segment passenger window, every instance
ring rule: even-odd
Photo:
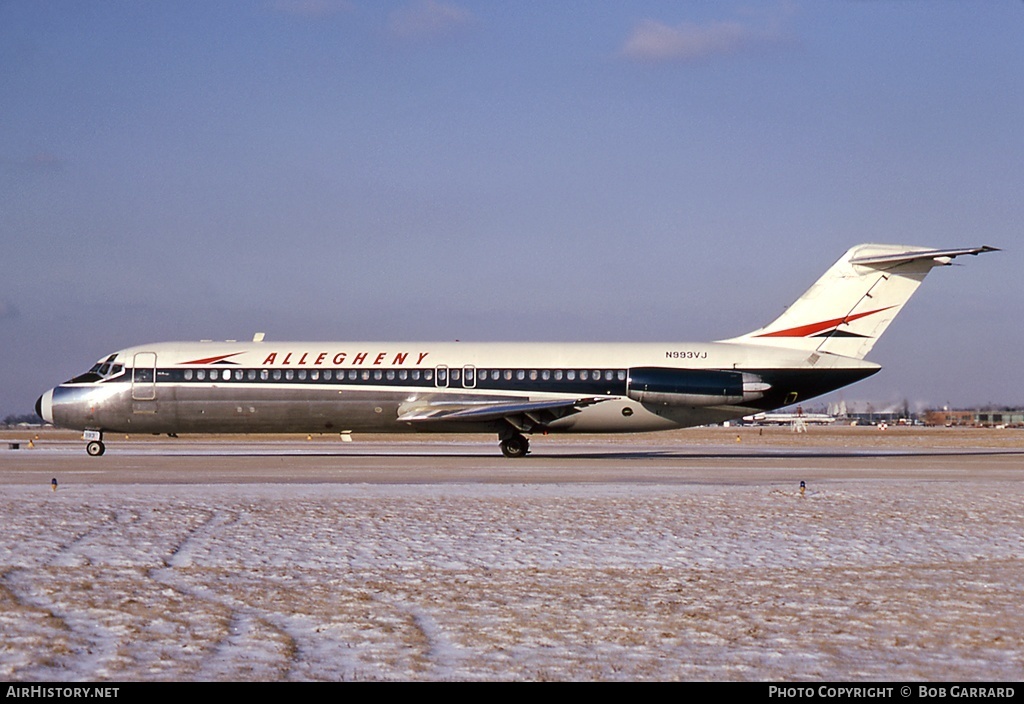
[[[205,380],[206,375],[205,370],[200,369],[196,371],[196,376],[197,380],[201,381]]]
[[[188,381],[192,380],[193,376],[193,370],[187,368],[184,372],[184,380]]]

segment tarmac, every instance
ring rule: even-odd
[[[0,449],[16,442],[19,450],[0,450],[0,484],[47,484],[58,474],[59,483],[121,484],[206,483],[452,483],[649,482],[734,484],[833,478],[852,479],[996,480],[1019,481],[1024,457],[1024,429],[889,427],[813,427],[805,433],[795,433],[787,427],[706,428],[647,434],[533,436],[530,455],[521,459],[504,459],[491,435],[357,435],[352,442],[343,442],[338,435],[286,436],[119,436],[107,434],[107,453],[98,459],[87,456],[79,433],[55,430],[0,431]]]

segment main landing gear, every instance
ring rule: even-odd
[[[501,450],[505,457],[514,458],[525,457],[529,451],[529,442],[526,437],[519,433],[515,433],[507,437],[501,438],[500,443]]]

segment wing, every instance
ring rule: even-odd
[[[416,406],[403,410],[397,421],[417,424],[425,424],[437,422],[488,422],[502,420],[507,422],[520,432],[530,432],[539,427],[543,427],[560,418],[579,412],[586,407],[609,399],[593,398],[566,399],[532,402],[488,403],[475,404],[467,403],[447,403],[443,402]]]

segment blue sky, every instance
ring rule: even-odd
[[[841,395],[850,401],[1024,405],[1018,231],[1024,218],[1024,2],[982,2],[530,2],[291,0],[145,2],[0,0],[0,414],[29,412],[38,394],[122,346],[171,339],[247,339],[257,330],[276,340],[709,340],[743,333],[773,319],[850,246],[867,241],[946,246],[990,244],[1006,250],[933,273],[869,357],[886,369]]]

